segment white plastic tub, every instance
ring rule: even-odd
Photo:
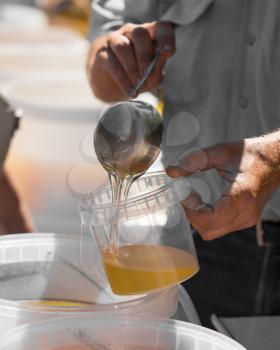
[[[233,340],[214,331],[198,326],[178,321],[166,320],[146,320],[124,319],[100,318],[93,319],[88,318],[56,320],[26,327],[21,327],[0,340],[0,350],[87,350],[91,349],[100,350],[209,350],[245,350],[245,348]]]
[[[94,318],[100,314],[112,317],[133,317],[156,318],[160,317],[169,318],[174,318],[195,323],[200,323],[196,313],[188,295],[183,288],[174,287],[155,293],[123,297],[113,294],[107,281],[94,240],[90,237],[84,238],[81,245],[79,236],[73,236],[50,234],[25,234],[13,235],[0,238],[0,335],[20,325],[61,317],[71,317],[85,315],[90,315]],[[39,303],[35,304],[31,301],[49,301],[48,305]],[[60,302],[69,302],[64,305]]]
[[[0,82],[1,86],[6,80],[13,79],[36,77],[39,78],[51,76],[57,77],[66,76],[77,76],[83,74],[85,70],[86,59],[89,45],[87,41],[73,32],[68,30],[56,28],[47,28],[43,30],[34,31],[34,30],[0,27]]]
[[[20,47],[8,48],[4,48],[0,46],[0,84],[2,85],[7,81],[11,79],[27,78],[34,77],[40,78],[44,77],[81,76],[85,71],[87,51],[87,46],[84,47],[77,50],[72,50],[58,51],[54,48],[46,51],[36,50],[30,50]]]
[[[7,161],[7,165],[11,172],[18,187],[30,206],[38,231],[45,232],[77,233],[80,226],[80,220],[78,212],[78,202],[79,196],[95,189],[107,180],[107,175],[95,156],[93,144],[93,133],[101,111],[105,105],[94,97],[85,76],[79,78],[75,77],[30,79],[24,79],[6,83],[2,90],[7,99],[16,107],[25,109],[20,127],[13,140]]]
[[[0,47],[2,48],[6,47],[11,49],[16,47],[28,48],[31,50],[46,50],[56,48],[57,50],[62,51],[66,48],[70,49],[72,47],[73,51],[78,48],[86,42],[78,33],[68,29],[64,29],[56,27],[49,27],[39,30],[34,30],[24,29],[20,30],[17,28],[8,28],[4,26],[0,28]]]
[[[40,10],[30,6],[25,6],[17,4],[11,4],[5,3],[3,4],[0,0],[0,30],[4,28],[23,30],[38,30],[45,29],[48,25],[48,19],[44,12]]]

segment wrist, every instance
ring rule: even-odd
[[[245,145],[247,144],[251,153],[254,155],[257,160],[257,170],[260,169],[264,170],[267,180],[266,182],[270,183],[272,187],[277,188],[280,184],[280,130],[271,133],[263,136],[245,140]]]

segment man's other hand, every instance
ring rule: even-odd
[[[279,187],[280,181],[280,131],[275,133],[261,137],[249,139],[239,142],[220,144],[191,153],[181,159],[176,166],[171,166],[166,169],[167,174],[172,177],[178,177],[187,176],[197,172],[204,171],[210,169],[215,169],[229,184],[227,189],[213,206],[202,204],[196,193],[195,200],[188,198],[182,203],[186,214],[192,225],[201,235],[206,240],[211,240],[231,232],[254,226],[257,222],[265,205],[272,194]]]

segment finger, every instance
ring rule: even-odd
[[[238,216],[233,205],[231,197],[222,197],[212,207],[206,206],[200,209],[196,210],[185,209],[186,214],[192,225],[200,234],[204,240],[211,240],[217,238],[235,230],[237,224]]]
[[[196,191],[192,190],[188,197],[181,202],[184,209],[189,210],[198,210],[202,208],[203,207],[203,203],[201,198],[199,194]]]
[[[185,207],[186,214],[193,226],[194,226],[204,239],[208,240],[213,239],[242,228],[253,226],[257,219],[258,215],[255,208],[254,202],[250,193],[251,192],[247,190],[245,185],[236,181],[231,185],[228,188],[222,195],[218,201],[211,207],[206,207],[196,210],[190,210]]]
[[[232,149],[231,144],[218,144],[211,147],[201,149],[188,152],[182,155],[176,165],[170,165],[166,170],[167,174],[172,177],[184,176],[188,176],[194,173],[200,172],[214,168],[218,168],[232,158]]]
[[[170,57],[175,53],[176,49],[176,45],[175,32],[173,26],[170,22],[164,21],[159,21],[161,22],[156,22],[150,23],[145,26],[149,32],[152,39],[156,42],[156,46],[160,49],[162,57],[166,59]]]
[[[116,57],[110,48],[105,49],[100,55],[102,62],[103,67],[106,72],[112,77],[119,87],[123,93],[125,97],[128,96],[133,89],[133,85],[128,77],[121,64]]]
[[[153,57],[154,51],[153,42],[150,36],[148,30],[142,27],[136,27],[131,32],[129,37],[132,42],[135,54],[138,67],[138,70],[141,77],[142,77],[146,68],[147,68],[151,61]]]
[[[186,176],[205,170],[209,169],[211,167],[209,149],[199,149],[185,152],[180,158],[177,164],[171,165],[167,167],[166,171],[169,176],[174,177],[182,176]]]
[[[150,74],[148,78],[141,88],[140,92],[149,91],[151,90],[160,84],[163,79],[163,69],[166,62],[166,59],[159,56],[159,57],[155,66],[153,70]]]
[[[132,85],[136,85],[136,83],[140,78],[140,73],[139,75],[137,60],[135,55],[133,46],[128,37],[118,34],[116,34],[111,36],[108,42],[110,48],[115,56],[119,61],[123,69],[126,73],[132,84]]]
[[[202,238],[207,241],[216,239],[228,234],[231,233],[248,228],[255,226],[256,222],[254,223],[245,220],[245,221],[238,224],[233,223],[232,225],[226,228],[210,229],[206,230],[200,228],[202,227],[196,227],[193,223],[192,225]],[[190,220],[191,220],[188,215],[189,214],[186,214],[189,219]]]

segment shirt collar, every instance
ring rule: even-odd
[[[168,21],[180,25],[186,25],[191,23],[197,20],[207,9],[211,4],[215,2],[215,0],[177,0],[166,10],[160,20]]]

